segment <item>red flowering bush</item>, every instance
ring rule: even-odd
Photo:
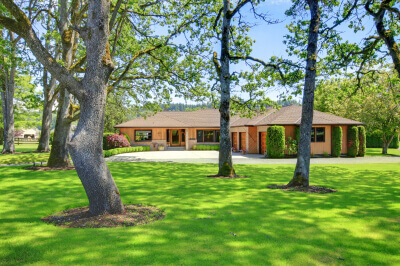
[[[111,135],[107,136],[107,146],[109,149],[126,147],[130,147],[130,143],[128,141],[125,137],[125,136],[121,134],[122,135],[116,134]]]

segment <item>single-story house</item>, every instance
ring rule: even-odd
[[[150,145],[152,150],[156,144],[167,146],[183,146],[186,150],[190,150],[194,144],[218,144],[220,132],[220,117],[219,110],[215,109],[203,109],[199,110],[186,112],[165,111],[146,118],[140,117],[124,123],[115,126],[122,133],[126,133],[132,141],[131,145]],[[237,116],[231,117],[231,123],[230,127],[232,136],[232,145],[238,149],[245,149],[250,153],[256,154],[257,153],[264,154],[266,151],[266,136],[268,127],[275,125],[280,125],[285,127],[285,135],[286,139],[290,137],[295,138],[295,128],[300,125],[301,119],[302,107],[297,105],[284,106],[278,110],[271,108],[264,113],[249,118]],[[332,139],[331,141],[332,129],[335,126],[341,126],[343,132],[342,151],[343,155],[347,153],[347,127],[355,125],[364,125],[363,123],[353,120],[314,110],[311,148],[311,152],[315,154],[331,153]]]
[[[26,138],[32,139],[36,139],[40,137],[40,131],[39,129],[35,127],[36,128],[22,129],[17,132],[20,133],[16,138],[23,138],[28,139]]]

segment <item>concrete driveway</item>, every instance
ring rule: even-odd
[[[186,163],[218,163],[218,151],[194,151],[161,151],[141,152],[120,154],[105,159],[106,161],[123,162],[163,162]],[[343,157],[343,158],[311,158],[311,164],[351,164],[374,163],[400,163],[400,157],[366,157],[348,158]],[[249,154],[243,155],[240,153],[233,153],[233,164],[296,164],[296,159],[269,159],[259,154]]]

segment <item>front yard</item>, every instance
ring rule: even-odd
[[[143,203],[157,206],[166,212],[165,220],[138,227],[90,229],[65,229],[42,223],[40,218],[68,208],[88,205],[83,187],[74,171],[31,172],[18,167],[1,167],[0,180],[0,264],[18,264],[22,263],[45,264],[198,264],[241,264],[245,265],[264,264],[347,264],[351,265],[384,264],[400,264],[400,179],[400,164],[338,165],[311,165],[311,184],[325,186],[339,190],[330,194],[310,194],[268,189],[266,185],[288,183],[293,173],[294,165],[236,165],[237,174],[250,176],[245,179],[215,179],[204,177],[217,171],[214,164],[131,163],[108,163],[120,190],[124,203]]]
[[[0,154],[0,165],[3,164],[13,164],[24,163],[43,162],[47,162],[50,153],[35,153],[34,151],[37,149],[38,145],[36,144],[21,144],[19,145],[15,145],[16,151],[17,154]],[[0,153],[2,150],[4,145],[0,145]]]

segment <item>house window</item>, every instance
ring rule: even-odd
[[[136,130],[135,133],[135,142],[141,142],[148,141],[152,141],[152,131],[150,130]]]
[[[325,128],[323,127],[313,127],[311,133],[311,142],[325,142]]]
[[[203,130],[197,130],[197,142],[204,142],[203,134]]]
[[[325,142],[325,128],[323,127],[317,127],[316,130],[316,142]]]
[[[201,143],[202,142],[220,142],[220,131],[218,130],[197,130],[197,142]]]

